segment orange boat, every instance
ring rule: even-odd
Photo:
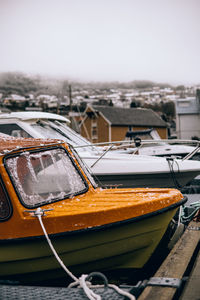
[[[175,189],[144,188],[140,189],[106,189],[96,188],[91,176],[77,156],[73,149],[63,142],[54,140],[29,139],[0,137],[0,273],[0,278],[18,279],[24,281],[37,281],[43,279],[53,278],[66,276],[54,256],[47,242],[37,216],[38,208],[42,209],[42,220],[45,228],[58,254],[69,269],[77,274],[84,272],[109,270],[125,268],[142,268],[151,256],[165,232],[178,207],[183,204],[185,200],[180,192]]]

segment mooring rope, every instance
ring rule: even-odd
[[[175,162],[178,168],[178,174],[180,171],[179,166],[177,161],[174,158],[168,157],[166,159],[168,163],[169,167],[173,182],[174,182],[175,187],[179,189],[182,188],[182,187],[178,181],[176,177],[176,175],[174,169],[174,164]]]
[[[55,249],[52,244],[50,239],[45,228],[42,220],[42,216],[44,216],[44,212],[39,206],[35,212],[34,214],[38,219],[42,228],[43,232],[50,247],[54,255],[61,266],[64,270],[74,281],[78,281],[78,278],[73,275],[68,269],[58,255]]]
[[[40,207],[35,210],[37,211],[30,211],[31,213],[34,212],[34,217],[35,215],[38,219],[49,246],[53,253],[56,259],[60,265],[64,270],[64,271],[75,281],[68,286],[70,287],[79,286],[83,288],[84,292],[88,298],[88,299],[93,300],[101,300],[101,296],[93,292],[91,288],[89,287],[95,287],[97,286],[92,286],[87,280],[90,275],[86,275],[84,274],[79,278],[73,275],[73,274],[65,265],[58,255],[53,245],[52,244],[50,239],[45,228],[44,224],[42,220],[42,216],[44,216],[45,210],[42,210]],[[119,294],[123,296],[125,296],[131,300],[136,300],[135,296],[125,291],[117,286],[113,284],[107,284],[107,286],[113,289]],[[104,277],[105,277],[102,273],[97,273],[100,274]],[[101,287],[103,286],[98,286]]]

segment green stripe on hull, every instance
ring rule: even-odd
[[[76,273],[80,273],[100,270],[101,271],[119,268],[142,268],[149,259],[163,236],[170,221],[175,213],[177,207],[163,213],[133,222],[125,223],[119,223],[119,226],[110,226],[103,229],[99,226],[99,230],[92,231],[86,230],[77,234],[63,235],[58,235],[51,238],[53,245],[66,266],[72,271]],[[27,279],[29,277],[30,281],[35,281],[39,280],[40,272],[42,275],[42,279],[61,277],[66,276],[53,255],[45,239],[37,238],[32,239],[22,239],[19,241],[5,243],[1,243],[0,250],[0,278],[23,278]]]

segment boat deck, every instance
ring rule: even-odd
[[[182,236],[176,244],[160,267],[155,274],[150,282],[152,283],[156,281],[160,283],[157,285],[148,285],[139,297],[138,300],[147,300],[151,299],[158,300],[170,300],[174,299],[185,300],[196,300],[200,299],[200,222],[196,222],[192,221],[187,228]],[[165,283],[169,283],[175,286],[165,286],[164,287]],[[161,282],[164,285],[159,285]]]

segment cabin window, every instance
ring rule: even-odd
[[[5,133],[3,134],[8,134],[8,135],[16,137],[23,137],[27,138],[31,137],[26,131],[16,124],[12,123],[13,124],[9,123],[11,124],[0,124],[0,132]]]
[[[9,201],[4,189],[3,188],[2,184],[0,182],[0,221],[4,220],[10,217],[11,213],[11,209],[10,204],[8,201]]]
[[[97,124],[97,120],[94,115],[91,120],[91,136],[93,141],[98,139],[98,131]]]
[[[188,107],[192,104],[188,101],[178,101],[178,106],[181,107]]]
[[[87,184],[75,164],[63,148],[58,148],[37,152],[24,152],[17,156],[8,157],[6,160],[6,167],[8,171],[23,204],[27,207],[35,207],[46,204],[66,198],[72,197],[75,195],[85,192],[87,189]]]

